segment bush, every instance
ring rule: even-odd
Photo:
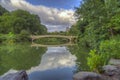
[[[97,51],[95,50],[91,50],[89,54],[89,57],[87,59],[87,63],[91,71],[101,72],[99,71],[101,71],[101,67],[108,63],[109,59],[111,58],[115,58],[120,59],[120,36],[117,36],[110,39],[111,40],[106,40],[101,42],[98,50]]]
[[[0,35],[0,43],[2,43],[4,39],[3,35],[1,33]]]
[[[6,44],[14,44],[16,42],[15,37],[16,39],[16,35],[14,33],[10,32],[7,34],[2,34],[0,38],[1,38],[1,43]]]
[[[28,31],[24,30],[23,29],[17,37],[17,41],[21,41],[19,42],[24,41],[29,41],[30,39],[30,35]]]
[[[100,51],[103,52],[108,53],[106,54],[110,55],[111,58],[115,58],[120,59],[120,36],[115,36],[117,37],[113,37],[112,39],[101,42],[100,47]]]
[[[108,63],[109,56],[108,58],[107,54],[103,54],[99,53],[99,55],[96,50],[91,50],[89,54],[89,57],[87,59],[87,63],[91,71],[100,72],[101,72],[101,70],[102,66],[103,66]]]

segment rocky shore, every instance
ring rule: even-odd
[[[104,72],[100,74],[93,72],[82,72],[82,71],[77,73],[73,76],[73,80],[120,80],[120,66],[108,65],[107,65],[103,67]]]
[[[111,59],[109,62],[109,65],[107,65],[103,66],[102,71],[103,69],[103,73],[99,74],[94,72],[82,72],[82,71],[77,73],[73,76],[73,80],[120,80],[120,60],[115,59]]]

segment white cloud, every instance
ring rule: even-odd
[[[42,56],[40,64],[37,66],[33,67],[29,70],[26,72],[31,73],[37,71],[42,71],[54,69],[61,68],[66,68],[66,67],[70,68],[74,70],[76,66],[76,62],[75,62],[77,58],[76,57],[76,56],[71,54],[67,49],[66,47],[48,47],[48,49],[44,55]]]
[[[21,9],[26,10],[34,14],[40,15],[39,16],[41,20],[42,24],[46,25],[48,29],[48,31],[56,31],[54,30],[58,31],[65,30],[67,26],[68,27],[71,26],[74,22],[75,24],[74,11],[72,10],[67,10],[63,9],[51,8],[45,6],[39,5],[33,5],[28,2],[25,0],[0,0],[0,5],[1,5],[7,9],[7,10],[12,11],[17,9]]]

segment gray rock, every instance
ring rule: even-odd
[[[28,80],[28,77],[25,71],[20,71],[16,73],[11,73],[0,78],[0,80]]]
[[[76,73],[73,77],[73,80],[103,80],[102,76],[99,74],[92,72],[78,72],[80,73]]]
[[[116,65],[120,65],[120,59],[110,59],[109,64]]]
[[[105,65],[107,66],[103,66],[104,75],[105,74],[108,76],[112,76],[116,74],[118,69],[116,66],[112,65]]]

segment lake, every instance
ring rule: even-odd
[[[41,47],[35,46],[37,47],[31,47],[30,44],[20,43],[22,44],[14,44],[4,45],[0,45],[0,75],[2,75],[15,72],[19,70],[26,70],[27,73],[29,77],[29,80],[72,80],[72,77],[74,73],[78,70],[87,70],[86,59],[88,55],[88,51],[87,49],[82,47],[78,47],[77,45],[73,46],[67,46],[49,47]]]

